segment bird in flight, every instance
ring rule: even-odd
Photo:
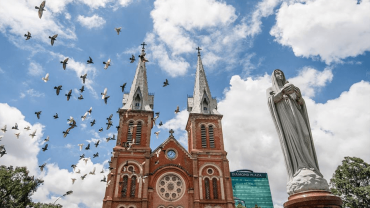
[[[88,174],[95,175],[95,173],[96,167],[94,167],[92,171],[88,172],[90,173]]]
[[[85,149],[85,150],[89,150],[90,148],[90,144],[88,144]]]
[[[88,174],[83,174],[85,175],[81,176],[81,179],[84,180],[87,175]]]
[[[75,119],[74,121],[73,119],[72,123],[69,124],[70,127],[67,129],[72,129],[76,127],[77,127]]]
[[[110,96],[105,96],[104,101],[106,105],[107,103],[108,98],[110,98]]]
[[[88,158],[83,158],[83,160],[85,163],[86,166],[88,160],[90,159]]]
[[[42,111],[39,111],[34,113],[36,114],[38,119],[40,119],[40,116]]]
[[[118,36],[121,31],[121,27],[117,28],[115,28],[115,29],[117,33]]]
[[[43,140],[46,142],[48,142],[50,138],[49,137],[48,135],[46,139]]]
[[[5,126],[0,130],[3,131],[4,134],[7,130],[6,127],[7,129],[7,125],[3,125]]]
[[[77,98],[80,100],[84,99],[81,93],[80,96]]]
[[[105,64],[104,70],[105,69],[107,69],[110,65],[111,59],[107,59],[109,60],[107,62],[103,62],[103,64]]]
[[[81,151],[84,145],[85,144],[78,144],[80,151]]]
[[[92,127],[95,123],[95,118],[91,123],[90,121],[91,125]]]
[[[79,169],[74,173],[80,174],[80,169]]]
[[[67,96],[67,101],[69,101],[70,97],[71,97],[72,89],[66,94],[64,95]]]
[[[46,163],[45,163],[40,166],[38,167],[40,167],[40,171],[44,171],[43,170],[46,165]]]
[[[133,54],[132,57],[130,59],[130,63],[133,63],[135,60],[135,56]]]
[[[45,77],[42,77],[42,79],[45,83],[46,82],[49,80],[49,73],[47,73]]]
[[[95,147],[97,147],[99,145],[100,141],[99,139],[95,144],[94,142]]]
[[[157,140],[160,132],[160,131],[155,132],[154,131],[154,135],[155,133]]]
[[[28,40],[32,37],[30,32],[28,30],[27,34],[25,34],[23,35],[27,38],[24,40]]]
[[[73,185],[74,183],[76,179],[77,178],[71,178],[72,182]]]
[[[107,125],[107,129],[105,130],[109,130],[109,129],[113,124],[111,120],[108,120],[108,123],[106,123]]]
[[[65,131],[63,131],[63,136],[64,138],[69,134],[70,128],[69,128]]]
[[[161,122],[157,125],[162,126],[163,125],[162,121],[159,121]]]
[[[158,158],[161,152],[161,148],[157,150],[155,154],[156,154],[156,155]]]
[[[169,85],[169,83],[167,79],[166,79],[164,83],[163,81],[163,87],[165,87]]]
[[[70,166],[74,169],[72,170],[75,171],[75,167],[76,169],[77,165],[73,164]]]
[[[80,76],[81,79],[82,77],[83,83],[84,84],[85,84],[85,80],[87,76],[87,73],[85,73],[85,74]]]
[[[65,58],[67,59],[64,59],[64,61],[61,61],[59,62],[63,64],[63,68],[65,71],[66,67],[66,66],[68,63],[69,58]]]
[[[35,9],[38,9],[38,15],[41,20],[42,14],[43,16],[43,11],[45,11],[44,6],[45,8],[45,3],[47,2],[43,1],[40,5],[40,7],[36,6],[35,5]]]
[[[93,61],[91,57],[90,56],[88,61],[87,59],[87,64],[93,64]]]
[[[59,87],[55,86],[54,89],[56,89],[56,94],[59,95],[60,91],[61,89],[62,91],[62,85],[57,86]]]
[[[102,132],[103,130],[103,128],[102,127],[97,131]]]
[[[102,97],[103,100],[107,94],[107,88],[105,88],[103,93],[101,93]]]
[[[84,112],[86,113],[82,116],[81,117],[83,122],[86,118],[88,113],[89,112]]]
[[[178,105],[175,111],[176,115],[179,111],[180,113],[179,107]]]
[[[56,39],[58,35],[59,34],[54,34],[56,35],[50,36],[49,37],[51,40],[51,44],[53,47],[54,42]]]
[[[81,87],[82,88],[78,90],[82,93],[86,90],[84,90],[84,85]]]
[[[30,126],[28,126],[24,128],[25,130],[29,131],[30,130]]]
[[[106,176],[104,176],[104,178],[100,181],[102,182],[106,182]],[[104,172],[103,171],[103,173],[104,173]]]
[[[99,155],[98,151],[97,153],[93,154],[93,158],[95,158],[99,156]]]
[[[18,139],[19,139],[20,131],[19,133],[15,133],[15,134],[17,138]]]
[[[36,136],[36,131],[38,130],[36,130],[31,134],[28,135],[32,137],[33,140],[34,136]]]
[[[58,116],[58,114],[57,112],[54,116],[53,114],[54,119],[60,118]]]
[[[18,124],[16,123],[15,122],[15,126],[12,127],[12,129],[19,130],[18,128]]]
[[[83,159],[84,157],[85,159],[85,154],[84,154],[82,155],[81,155],[79,160]]]
[[[48,147],[48,144],[46,144],[42,149],[42,151],[46,151]]]
[[[125,83],[121,86],[120,86],[122,90],[123,93],[124,91],[124,89],[127,83]]]

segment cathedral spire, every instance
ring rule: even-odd
[[[198,50],[198,57],[196,73],[195,80],[194,88],[193,97],[188,97],[188,110],[190,113],[207,114],[219,114],[217,110],[217,100],[211,96],[211,92],[209,88],[205,73],[202,62],[200,52],[201,48],[197,47],[199,48],[195,48]]]
[[[148,92],[147,76],[145,62],[149,62],[145,58],[146,53],[145,52],[145,42],[143,42],[142,47],[142,51],[140,55],[139,56],[138,63],[134,79],[133,80],[129,94],[125,93],[123,99],[123,105],[122,109],[131,110],[141,110],[152,111],[153,107],[154,95],[150,95]]]

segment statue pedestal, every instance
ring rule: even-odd
[[[308,192],[303,192],[295,194],[292,195],[288,197],[288,201],[284,203],[284,208],[341,208],[342,202],[342,200],[338,197],[326,191],[306,191]]]

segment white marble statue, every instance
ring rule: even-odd
[[[268,105],[279,137],[282,150],[284,155],[288,176],[287,191],[289,195],[306,191],[320,190],[327,191],[329,190],[327,182],[320,172],[317,159],[312,136],[307,112],[304,100],[298,87],[295,86],[287,81],[282,71],[278,69],[275,69],[272,75],[272,87],[268,88],[267,91]]]

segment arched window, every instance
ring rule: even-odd
[[[209,138],[210,144],[210,148],[215,148],[214,139],[213,127],[211,124],[208,128]]]
[[[127,189],[128,181],[128,177],[126,174],[123,178],[122,185],[121,197],[126,197],[127,195]]]
[[[217,179],[215,178],[212,179],[213,191],[213,199],[218,199],[218,188]]]
[[[136,176],[132,176],[131,180],[131,184],[130,197],[133,198],[135,197],[136,183]]]
[[[136,129],[136,141],[135,139],[136,143],[136,144],[140,144],[141,138],[141,136],[142,124],[140,120],[137,124]]]
[[[203,98],[203,104],[202,102],[203,106],[203,111],[204,113],[208,113],[209,108],[207,99],[205,98]]]
[[[128,133],[127,138],[127,142],[131,142],[132,140],[133,131],[133,127],[132,126],[134,125],[133,121],[130,121],[129,124]]]
[[[202,148],[207,148],[206,133],[206,129],[204,125],[201,125],[201,138]]]
[[[134,102],[135,100],[135,109],[140,110],[141,108],[140,109],[141,105],[140,106],[141,102],[141,99],[139,94],[138,93],[135,97]]]
[[[210,183],[208,178],[207,177],[204,181],[205,187],[205,197],[206,199],[210,199]]]

